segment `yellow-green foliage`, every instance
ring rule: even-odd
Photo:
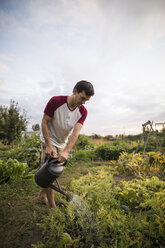
[[[164,217],[165,211],[165,183],[156,177],[142,180],[134,179],[131,181],[124,181],[118,184],[114,180],[111,174],[111,170],[106,166],[102,166],[101,168],[95,167],[88,174],[83,176],[78,179],[73,179],[71,182],[71,188],[74,193],[80,196],[80,199],[77,195],[77,204],[69,203],[65,202],[66,208],[57,209],[56,211],[51,211],[48,216],[43,217],[43,222],[41,226],[46,237],[45,241],[33,246],[36,248],[68,247],[79,248],[93,247],[109,248],[107,247],[116,248],[124,248],[128,247],[135,248],[154,248],[163,247],[165,244],[165,221]]]
[[[141,153],[134,153],[129,154],[125,152],[123,152],[120,156],[118,160],[118,161],[111,160],[110,163],[110,164],[114,166],[115,170],[120,172],[129,173],[140,176],[145,176],[147,173],[147,175],[160,174],[162,177],[165,173],[165,155],[159,152],[148,152],[143,154]]]

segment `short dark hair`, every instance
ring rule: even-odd
[[[84,80],[80,80],[82,81],[77,82],[75,86],[74,85],[74,89],[76,89],[78,93],[83,92],[81,91],[85,91],[85,94],[89,96],[93,96],[94,94],[94,89],[93,85],[89,82]]]

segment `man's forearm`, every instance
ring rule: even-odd
[[[79,134],[80,133],[72,133],[72,135],[71,135],[68,143],[64,150],[68,152],[69,153],[74,146],[78,138]]]
[[[49,133],[48,125],[48,121],[52,120],[51,119],[49,116],[45,115],[43,117],[41,127],[42,125],[42,131],[46,146],[46,150],[45,151],[46,155],[49,155],[54,156],[55,154],[54,155],[54,150],[50,140]]]
[[[50,137],[49,136],[49,132],[46,120],[43,120],[42,123],[41,127],[42,125],[42,130],[43,136],[45,140],[46,145],[49,146],[51,145]]]
[[[80,131],[82,127],[82,125],[81,124],[77,124],[77,125],[74,129],[72,135],[71,135],[68,143],[64,150],[69,153],[74,146],[78,138]]]

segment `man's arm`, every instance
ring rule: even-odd
[[[48,123],[52,118],[45,114],[44,113],[41,125],[42,129],[43,136],[45,140],[46,148],[45,152],[46,152],[47,155],[52,155],[52,156],[54,155],[54,151],[50,140],[48,127]]]
[[[69,140],[69,141],[67,145],[64,149],[59,155],[58,161],[59,160],[61,162],[62,162],[68,159],[68,157],[69,153],[75,144],[78,138],[80,131],[82,127],[82,124],[81,123],[77,123],[74,128]]]

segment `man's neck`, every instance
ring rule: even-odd
[[[70,109],[74,109],[76,106],[77,108],[77,106],[74,101],[74,96],[72,95],[70,96],[68,96],[67,101],[68,105]]]

